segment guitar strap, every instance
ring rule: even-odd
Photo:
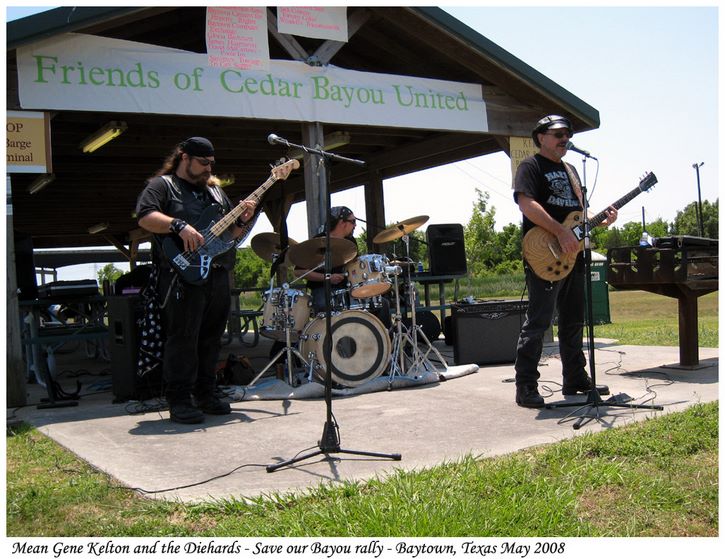
[[[224,202],[221,192],[218,186],[214,185],[207,185],[207,189],[212,198],[221,206],[226,209],[227,209]]]
[[[581,189],[581,184],[577,177],[577,176],[572,167],[569,163],[563,162],[571,184],[573,190],[579,201],[582,208],[584,207],[582,190]]]

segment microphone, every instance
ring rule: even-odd
[[[580,154],[588,158],[594,159],[597,160],[597,158],[592,156],[591,156],[590,152],[587,151],[583,149],[577,147],[570,141],[568,141],[566,145],[567,150],[570,150]]]
[[[267,136],[267,142],[273,145],[277,143],[286,144],[288,144],[287,140],[284,139],[273,133]]]

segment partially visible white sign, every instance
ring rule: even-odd
[[[278,32],[283,33],[321,39],[329,39],[342,42],[348,42],[347,15],[347,7],[306,7],[282,6],[277,8]]]
[[[404,76],[355,71],[332,66],[312,67],[302,62],[272,60],[269,71],[210,67],[206,55],[90,35],[68,34],[17,49],[20,104],[25,109],[98,111],[217,116],[479,132],[488,132],[486,109],[481,85]]]
[[[231,67],[243,69],[265,70],[269,68],[269,52],[266,7],[208,7],[206,14],[206,42],[209,67]]]

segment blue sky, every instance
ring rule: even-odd
[[[659,217],[672,222],[678,210],[697,199],[697,183],[693,163],[706,162],[700,170],[702,200],[714,201],[718,196],[719,156],[718,67],[718,10],[714,2],[702,7],[544,7],[445,7],[449,13],[597,109],[601,120],[600,129],[574,136],[573,143],[590,151],[600,162],[587,162],[586,171],[592,209],[597,212],[635,187],[646,171],[657,174],[659,185],[620,210],[619,226],[629,221],[640,221],[643,205],[649,221]],[[389,222],[429,214],[431,223],[468,223],[477,188],[490,194],[490,203],[496,207],[497,228],[521,221],[510,194],[511,173],[507,156],[500,154],[478,158],[385,182],[386,214]],[[289,221],[290,235],[300,241],[307,238],[304,204],[292,208]],[[333,204],[346,204],[364,218],[364,196],[361,188],[333,196]],[[566,158],[582,172],[581,157],[571,152]],[[252,234],[272,229],[262,219]]]

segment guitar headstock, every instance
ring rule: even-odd
[[[271,169],[271,176],[276,180],[285,180],[293,170],[297,169],[301,166],[297,159],[292,159]]]
[[[648,190],[658,182],[657,177],[651,172],[649,172],[641,179],[638,186],[641,192],[644,192]]]

